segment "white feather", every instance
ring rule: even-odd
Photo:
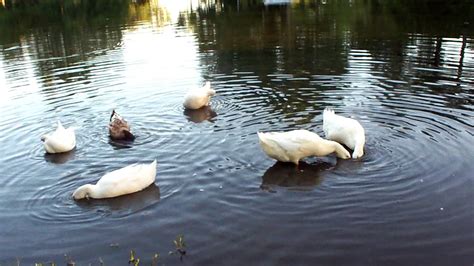
[[[90,184],[83,185],[75,190],[73,194],[73,199],[92,198],[98,199],[115,197],[140,191],[146,188],[155,182],[156,176],[156,169],[157,163],[155,159],[151,164],[133,164],[106,174],[94,185]]]
[[[325,133],[326,138],[343,144],[353,150],[352,158],[358,158],[362,157],[364,153],[365,137],[365,132],[363,127],[357,120],[339,115],[335,114],[333,110],[326,108],[323,113],[323,129]]]
[[[292,130],[294,131],[282,132],[276,132],[264,133],[258,132],[259,142],[264,152],[270,157],[279,161],[286,162],[291,162],[298,164],[299,160],[308,156],[325,156],[332,153],[336,153],[337,157],[345,159],[350,158],[350,154],[341,145],[336,142],[323,139],[318,134],[305,130]]]
[[[215,90],[211,89],[211,86],[209,81],[208,80],[202,88],[198,88],[192,89],[185,95],[184,102],[183,104],[185,108],[190,109],[198,109],[205,106],[208,106],[210,102],[211,97],[215,95]]]
[[[60,121],[58,121],[57,128],[54,132],[45,135],[41,138],[44,142],[44,148],[47,153],[61,153],[71,151],[76,145],[76,139],[74,130],[73,126],[66,129],[63,127]]]

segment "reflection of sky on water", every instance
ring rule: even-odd
[[[146,25],[141,25],[136,29],[124,32],[123,47],[123,58],[126,69],[124,73],[126,80],[134,80],[134,86],[140,87],[150,85],[158,81],[161,85],[160,90],[175,90],[171,84],[187,85],[181,88],[186,89],[192,85],[199,86],[201,82],[200,78],[198,54],[196,40],[194,36],[180,29],[175,28],[172,24],[159,29],[159,33],[157,35],[154,29]],[[180,80],[195,80],[197,84],[180,84]]]
[[[7,101],[10,97],[10,93],[8,89],[6,78],[4,72],[5,71],[0,71],[0,104],[1,104]],[[0,54],[0,69],[2,70],[6,69],[4,67],[3,56],[4,55]]]
[[[39,85],[37,81],[37,76],[34,59],[28,50],[28,46],[24,45],[24,47],[18,46],[3,49],[3,52],[0,56],[0,97],[1,95],[0,103],[14,97],[31,94],[38,91]]]

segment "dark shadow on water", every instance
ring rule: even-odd
[[[116,149],[127,149],[132,148],[132,143],[133,145],[134,140],[117,140],[111,139],[109,136],[109,140],[108,143]]]
[[[45,160],[50,163],[57,164],[63,164],[72,159],[75,157],[75,149],[71,150],[71,151],[63,153],[57,153],[53,154],[45,153],[44,156]]]
[[[99,210],[112,211],[119,211],[127,213],[133,213],[143,209],[156,203],[160,200],[160,191],[159,187],[152,183],[152,185],[141,191],[134,193],[113,198],[105,199],[91,199],[87,200],[85,199],[77,201],[76,200],[76,204],[82,208],[98,208]]]
[[[284,187],[293,190],[310,190],[321,183],[323,179],[320,174],[334,167],[334,165],[330,163],[320,161],[310,164],[301,161],[298,167],[291,163],[287,163],[277,162],[267,170],[262,177],[262,183],[260,187],[263,190],[271,192],[277,192],[273,189],[276,187]]]
[[[196,123],[200,123],[207,120],[208,121],[213,122],[213,118],[217,116],[217,114],[215,111],[214,112],[210,106],[205,106],[203,107],[195,110],[189,109],[185,109],[182,113],[186,116],[187,120]]]

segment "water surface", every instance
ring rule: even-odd
[[[125,265],[133,248],[144,264],[149,264],[154,253],[159,252],[164,264],[215,265],[468,265],[474,264],[474,92],[474,49],[470,1],[444,4],[423,1],[379,4],[371,1],[296,1],[291,4],[267,5],[258,1],[217,2],[159,1],[132,3],[121,1],[112,3],[81,0],[42,4],[34,8],[10,7],[0,11],[0,183],[0,264],[12,264],[18,258],[25,264],[53,261],[62,265],[65,253],[79,264],[99,264],[99,257],[107,264]],[[365,128],[367,141],[364,157],[359,160],[338,160],[333,156],[305,159],[298,168],[269,159],[260,149],[256,132],[307,129],[322,134],[322,112],[328,106],[338,113],[358,119]],[[71,194],[77,186],[95,182],[105,173],[135,162],[158,161],[156,183],[142,192],[110,200],[72,201]],[[45,155],[39,136],[53,130],[57,119],[67,126],[77,126],[77,148],[68,154]],[[202,85],[208,79],[217,92],[209,108],[192,112],[183,110],[182,99],[188,89]],[[132,144],[110,141],[106,127],[113,108],[129,121],[137,138]],[[174,250],[173,240],[182,233],[188,249],[183,261],[167,252]]]

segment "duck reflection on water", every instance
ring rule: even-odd
[[[262,183],[260,187],[263,190],[271,192],[277,192],[273,189],[276,187],[283,187],[294,190],[310,190],[321,183],[323,180],[322,173],[335,167],[331,163],[319,161],[311,164],[301,161],[298,167],[291,163],[277,162],[267,170],[262,177]]]
[[[214,112],[210,106],[205,106],[198,109],[185,109],[183,113],[186,116],[187,120],[196,123],[200,123],[207,120],[208,121],[213,122],[212,119],[218,115],[215,111]]]
[[[110,138],[109,137],[108,143],[116,150],[124,149],[128,149],[133,147],[133,141],[125,140],[114,140]]]
[[[45,153],[44,156],[45,161],[55,164],[63,164],[72,159],[75,158],[75,149],[71,150],[72,151],[61,153]]]

